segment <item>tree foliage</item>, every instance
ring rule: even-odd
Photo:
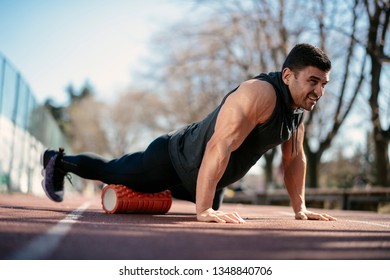
[[[96,100],[92,87],[87,82],[79,91],[75,90],[73,86],[69,85],[67,89],[67,92],[69,99],[68,105],[58,106],[54,105],[54,102],[48,100],[45,104],[59,124],[61,128],[68,140],[74,152],[92,151],[98,153],[106,153],[109,149],[109,148],[105,132],[102,127],[102,115],[101,113],[104,109],[104,105]]]
[[[360,159],[375,163],[375,177],[371,177],[374,183],[388,186],[390,179],[388,149],[390,134],[390,102],[389,79],[390,75],[389,62],[390,47],[388,34],[389,26],[389,2],[384,0],[310,1],[303,0],[201,1],[194,1],[193,16],[156,35],[152,44],[153,54],[150,72],[146,74],[148,87],[143,87],[139,90],[130,89],[110,105],[97,102],[90,87],[86,86],[77,92],[72,87],[68,88],[70,104],[64,108],[55,107],[48,101],[48,105],[73,143],[75,150],[109,151],[116,156],[132,151],[144,140],[203,118],[219,104],[223,96],[242,82],[262,72],[280,71],[285,57],[290,49],[297,43],[305,42],[317,45],[328,53],[332,61],[331,81],[326,93],[313,112],[306,114],[305,120],[306,132],[304,147],[308,162],[308,186],[317,187],[325,180],[319,181],[319,169],[326,151],[330,151],[335,141],[346,128],[346,123],[356,111],[372,112],[364,120],[372,125],[372,132],[362,133],[373,135],[369,150],[359,152]],[[273,181],[272,170],[279,153],[274,149],[265,155],[266,185]],[[354,174],[368,171],[366,167],[370,164],[361,164],[366,168],[352,167],[361,171],[355,173],[347,168],[338,168],[331,171]],[[351,165],[350,161],[341,156],[338,149],[334,149],[334,159]],[[333,175],[347,183],[352,180],[348,176]]]
[[[319,177],[318,173],[324,152],[329,150],[341,130],[345,129],[345,122],[351,114],[358,98],[367,95],[365,90],[375,71],[370,73],[367,57],[370,53],[370,45],[366,42],[372,29],[370,22],[378,22],[376,41],[379,45],[376,50],[376,58],[384,57],[386,41],[385,35],[388,30],[388,3],[378,0],[366,2],[360,0],[338,1],[273,1],[259,0],[257,1],[228,1],[220,2],[196,1],[200,6],[209,5],[211,12],[196,22],[181,23],[162,35],[155,43],[165,59],[159,66],[161,70],[159,80],[167,111],[173,124],[182,124],[199,120],[214,108],[220,101],[223,95],[243,81],[261,72],[278,71],[287,53],[296,43],[305,42],[314,44],[327,51],[332,60],[331,86],[328,87],[326,95],[315,110],[307,115],[305,121],[307,132],[304,145],[308,160],[308,186],[319,187]],[[275,157],[275,151],[265,155],[267,173],[272,172],[272,162]],[[388,157],[379,164],[388,174]],[[382,128],[376,137],[386,138],[387,130]],[[371,18],[366,15],[367,5],[370,6]],[[380,110],[373,110],[379,116],[371,118],[379,119]],[[383,149],[381,154],[387,155],[388,151]],[[379,69],[377,64],[370,69]],[[383,146],[388,147],[388,141]]]

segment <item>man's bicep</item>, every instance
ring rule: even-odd
[[[227,98],[218,115],[215,130],[217,135],[229,142],[230,140],[232,148],[237,149],[253,129],[257,125],[267,120],[273,112],[276,101],[276,96],[271,85],[260,81],[246,81],[237,90]]]
[[[255,125],[245,114],[240,106],[236,105],[226,104],[222,107],[217,119],[215,130],[212,140],[216,142],[224,143],[230,151],[236,150],[242,143],[248,135]]]

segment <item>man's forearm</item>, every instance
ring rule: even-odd
[[[201,180],[199,180],[197,184],[196,199],[196,210],[197,214],[198,214],[212,207],[212,203],[214,198],[216,187],[216,182],[211,180],[207,181]]]
[[[217,185],[223,174],[226,169],[229,160],[230,154],[226,151],[228,150],[220,147],[221,146],[212,145],[208,145],[206,149],[203,161],[202,161],[198,176],[196,190],[196,210],[198,214],[203,211],[212,207],[212,203],[214,198]]]
[[[296,156],[290,161],[284,163],[284,179],[285,183],[290,199],[292,207],[295,213],[298,213],[299,211],[306,210],[305,201],[305,186],[306,164],[306,160],[304,156]]]

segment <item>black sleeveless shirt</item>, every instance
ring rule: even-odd
[[[288,87],[284,84],[281,78],[281,72],[274,72],[267,74],[261,74],[253,79],[267,81],[274,87],[277,97],[275,109],[268,121],[255,127],[250,133],[238,149],[232,152],[225,172],[217,185],[217,190],[227,186],[241,179],[260,158],[265,152],[290,139],[301,122],[303,117],[303,109],[298,109],[294,110],[291,108],[292,100]],[[217,116],[227,97],[238,89],[236,88],[226,95],[219,106],[201,121],[189,125],[174,132],[170,133],[169,147],[169,151],[172,162],[175,169],[182,181],[185,188],[190,192],[193,197],[193,201],[195,201],[197,177],[206,146],[213,134]]]

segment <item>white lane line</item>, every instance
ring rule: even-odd
[[[372,222],[365,221],[351,220],[345,220],[346,222],[357,223],[365,224],[373,226],[377,226],[386,228],[390,228],[390,226],[389,224],[385,224]],[[294,215],[289,212],[281,211],[278,211],[279,214],[290,216],[292,216]]]
[[[365,224],[369,225],[382,227],[386,228],[390,228],[390,225],[386,224],[377,223],[365,221],[350,220],[346,220],[347,222],[358,223]]]
[[[46,232],[46,233],[35,238],[29,243],[24,247],[14,253],[7,259],[16,260],[33,260],[46,259],[55,249],[59,243],[66,235],[70,230],[73,224],[80,218],[82,214],[89,206],[91,202],[85,202],[77,209],[73,211]]]

